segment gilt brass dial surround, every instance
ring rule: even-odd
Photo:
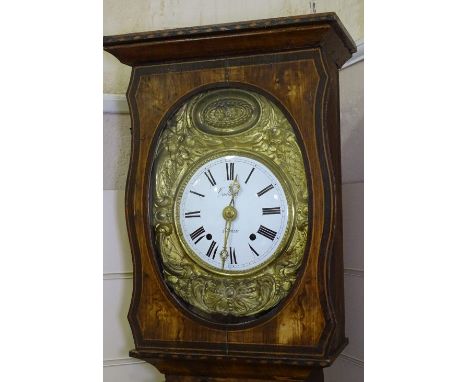
[[[158,249],[165,281],[175,294],[191,306],[206,313],[241,317],[253,315],[272,308],[287,296],[295,280],[304,255],[308,232],[308,191],[303,158],[292,127],[280,109],[271,101],[256,92],[230,88],[207,91],[196,95],[182,105],[168,121],[157,143],[153,169],[153,223],[155,231],[155,244]],[[180,236],[177,214],[181,188],[200,163],[206,162],[207,158],[219,156],[227,152],[259,159],[281,179],[290,209],[288,232],[273,259],[247,273],[234,275],[215,272],[201,265],[190,255]],[[209,127],[205,119],[208,115]]]
[[[295,199],[292,195],[292,191],[286,176],[276,164],[267,158],[264,158],[249,151],[239,149],[235,150],[225,150],[203,157],[193,165],[184,177],[178,188],[174,206],[174,219],[176,231],[181,245],[186,253],[200,266],[210,271],[226,277],[244,277],[256,273],[259,269],[263,268],[273,261],[280,254],[290,241],[295,217]],[[187,240],[183,234],[183,230],[181,226],[181,202],[184,191],[188,186],[188,182],[196,171],[200,171],[206,163],[217,159],[222,160],[225,156],[232,157],[240,156],[238,157],[251,159],[260,163],[266,167],[272,172],[280,184],[284,193],[285,199],[287,205],[286,218],[284,225],[284,234],[273,254],[264,261],[253,267],[245,270],[231,271],[225,269],[221,269],[208,265],[204,261],[200,261],[200,257],[195,254]],[[236,208],[229,205],[224,208],[220,213],[227,222],[231,222],[236,219],[238,212]],[[258,203],[262,203],[259,199]]]

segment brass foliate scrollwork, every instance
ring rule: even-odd
[[[161,257],[165,281],[177,295],[191,305],[205,312],[237,316],[249,316],[270,309],[286,297],[295,281],[304,255],[308,232],[308,190],[303,159],[292,126],[276,105],[265,97],[254,92],[236,89],[220,89],[198,94],[185,103],[167,123],[156,147],[155,157],[154,186],[152,220],[155,231],[155,244]],[[227,149],[242,152],[251,152],[261,157],[267,162],[284,170],[285,177],[291,191],[287,198],[295,206],[295,214],[288,243],[273,261],[251,274],[231,276],[214,273],[199,265],[186,254],[175,228],[174,215],[177,189],[193,165],[201,159]]]

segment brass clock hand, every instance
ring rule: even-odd
[[[231,195],[231,200],[228,206],[223,209],[222,215],[226,222],[225,224],[223,249],[220,253],[220,257],[222,262],[222,269],[224,269],[225,262],[228,255],[227,248],[227,244],[229,236],[231,229],[232,221],[237,217],[237,211],[234,206],[235,206],[235,199],[240,190],[240,185],[238,181],[237,174],[235,179],[229,186],[229,191]]]
[[[238,181],[238,177],[237,174],[234,180],[229,186],[229,191],[232,197],[231,200],[230,205],[234,206],[234,202],[235,198],[238,194],[240,190],[240,185]]]
[[[222,269],[224,269],[225,261],[228,255],[227,249],[227,244],[231,226],[231,222],[230,220],[226,220],[224,232],[224,239],[223,248],[221,252],[220,251],[220,255],[222,263]]]

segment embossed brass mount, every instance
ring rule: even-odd
[[[272,308],[287,296],[295,280],[304,255],[308,232],[308,190],[303,159],[293,129],[287,119],[276,105],[265,97],[252,91],[230,88],[207,91],[193,96],[169,119],[156,146],[154,169],[153,222],[155,233],[155,243],[161,256],[164,279],[174,292],[188,304],[206,313],[242,317],[254,315]],[[250,273],[236,276],[214,272],[206,269],[189,256],[177,229],[180,188],[198,163],[205,161],[207,157],[219,155],[222,151],[231,151],[261,158],[271,168],[288,169],[284,173],[285,181],[288,185],[287,198],[294,211],[287,242],[282,245],[273,260]],[[233,215],[231,209],[226,212],[228,218]]]
[[[207,92],[193,105],[191,116],[194,124],[201,130],[209,134],[220,135],[229,135],[241,133],[253,127],[259,120],[261,116],[261,108],[256,98],[252,93],[238,89],[220,89]]]

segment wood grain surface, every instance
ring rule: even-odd
[[[323,381],[322,368],[330,365],[347,342],[344,327],[344,305],[341,212],[341,181],[338,68],[350,57],[352,51],[344,33],[336,33],[336,23],[319,18],[316,24],[310,21],[301,26],[284,24],[279,28],[247,29],[218,36],[199,46],[200,37],[176,34],[158,38],[140,36],[140,43],[132,36],[108,39],[106,49],[124,62],[129,59],[129,46],[134,57],[128,62],[134,65],[127,95],[132,119],[132,151],[126,190],[126,216],[134,267],[134,280],[132,300],[128,316],[136,347],[129,355],[148,361],[166,374],[168,382],[199,382],[276,380],[291,381]],[[309,180],[309,240],[300,273],[292,292],[281,304],[256,320],[237,326],[200,316],[171,293],[163,279],[153,238],[150,215],[152,161],[156,143],[166,121],[191,95],[215,87],[239,87],[257,91],[275,102],[290,120],[301,146]],[[240,35],[248,32],[257,36],[251,41]],[[170,44],[164,47],[154,45],[162,42]],[[209,56],[209,50],[222,53]],[[282,40],[277,33],[291,41]],[[174,59],[183,61],[165,62]]]

